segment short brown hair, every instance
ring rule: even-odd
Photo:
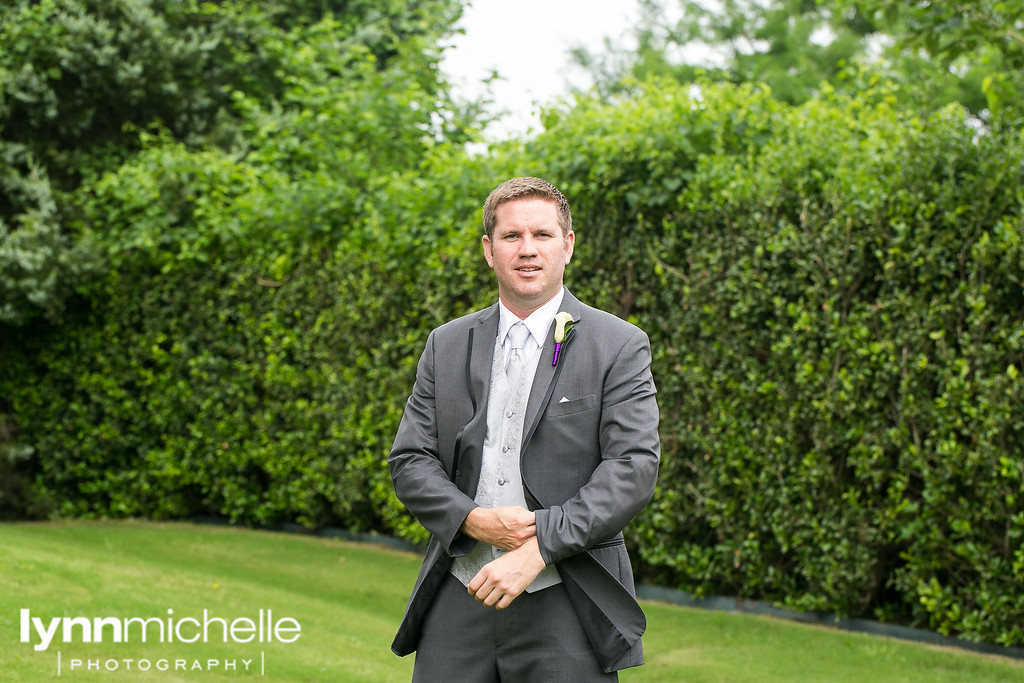
[[[489,238],[493,238],[493,234],[496,223],[496,209],[501,205],[510,201],[526,198],[537,198],[553,202],[556,206],[558,221],[564,236],[572,230],[572,219],[571,212],[568,202],[561,192],[552,184],[544,179],[533,177],[516,177],[506,181],[491,191],[484,204],[483,211],[483,225],[485,233]]]

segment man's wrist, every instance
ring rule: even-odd
[[[539,544],[536,537],[532,537],[525,542],[522,546],[515,551],[523,554],[528,560],[532,568],[538,575],[547,565],[540,551]]]
[[[476,540],[480,540],[478,537],[478,523],[479,517],[484,509],[478,506],[470,510],[460,527],[460,532]]]
[[[550,509],[546,508],[539,508],[534,511],[536,528],[535,537],[537,541],[538,548],[538,552],[545,564],[554,564],[553,558],[550,557],[550,548],[545,548],[546,544],[541,544],[541,538],[547,534],[547,526],[549,522]]]

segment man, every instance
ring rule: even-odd
[[[579,303],[563,286],[564,268],[571,261],[575,239],[568,202],[552,184],[537,178],[513,178],[493,190],[484,204],[483,254],[498,283],[498,303],[443,325],[431,332],[418,365],[416,378],[389,459],[396,495],[432,535],[414,590],[392,649],[401,656],[417,650],[413,681],[566,681],[617,680],[616,671],[643,663],[640,637],[647,624],[635,599],[632,573],[621,531],[653,495],[659,463],[658,412],[645,332],[609,314]]]

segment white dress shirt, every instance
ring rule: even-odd
[[[563,286],[553,298],[529,315],[524,321],[514,314],[499,300],[499,322],[498,337],[503,340],[503,360],[506,367],[511,353],[511,345],[507,332],[516,322],[523,322],[529,330],[530,334],[522,350],[524,360],[529,361],[539,349],[543,347],[545,338],[550,332],[552,324],[562,302],[565,290]]]

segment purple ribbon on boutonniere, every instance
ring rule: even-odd
[[[573,332],[573,325],[574,321],[571,314],[563,311],[556,314],[554,320],[555,324],[554,331],[554,337],[555,345],[552,362],[552,366],[556,366],[558,361],[562,345],[566,343],[571,339]]]

